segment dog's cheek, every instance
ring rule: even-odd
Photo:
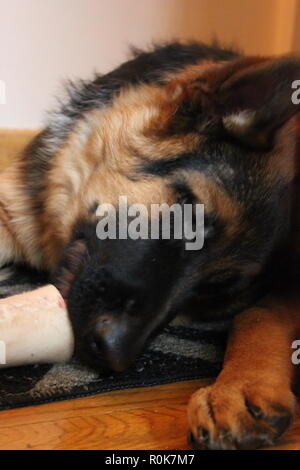
[[[84,240],[80,239],[72,242],[66,248],[58,268],[56,272],[53,277],[53,281],[52,282],[60,292],[63,298],[67,301],[69,294],[70,290],[73,283],[82,270],[84,266],[87,253],[87,248],[86,244]]]

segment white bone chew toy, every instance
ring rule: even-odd
[[[0,362],[5,362],[5,364],[0,364],[0,367],[10,367],[28,364],[63,362],[67,361],[72,357],[74,349],[74,338],[71,323],[69,318],[64,300],[58,290],[52,284],[47,286],[28,292],[3,299],[0,299],[0,329],[1,353]]]

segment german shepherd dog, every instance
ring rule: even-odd
[[[150,52],[135,51],[132,59],[104,76],[97,75],[93,81],[68,84],[68,97],[52,115],[47,126],[29,145],[11,166],[1,173],[0,204],[0,266],[21,261],[49,271],[66,300],[76,339],[76,353],[89,364],[121,370],[127,367],[153,335],[181,309],[197,312],[199,320],[233,318],[223,369],[214,384],[195,393],[188,404],[189,436],[191,444],[195,449],[247,449],[272,444],[290,424],[294,416],[296,400],[293,392],[295,371],[291,358],[293,340],[300,334],[299,261],[299,210],[297,138],[299,134],[298,107],[292,100],[293,82],[300,78],[300,59],[295,57],[248,57],[233,50],[195,42],[183,44],[176,42],[153,48]],[[185,251],[184,240],[120,240],[99,240],[96,235],[96,207],[102,203],[118,204],[119,195],[126,195],[129,203],[205,204],[205,237],[203,250]]]

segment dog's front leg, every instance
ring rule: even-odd
[[[300,324],[300,309],[297,301],[292,305],[270,305],[270,307],[255,307],[247,310],[236,317],[226,353],[223,370],[213,385],[199,390],[193,394],[188,407],[188,417],[190,429],[190,443],[196,449],[247,449],[270,445],[283,433],[293,420],[296,402],[292,387],[295,371],[291,358],[292,352],[292,341],[297,337]]]

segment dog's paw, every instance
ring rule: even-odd
[[[218,382],[213,385],[199,390],[192,395],[188,408],[188,418],[190,430],[188,438],[191,446],[195,449],[252,449],[273,444],[276,440],[289,426],[293,419],[295,411],[295,398],[292,392],[276,387],[259,384],[234,384],[226,385]]]

